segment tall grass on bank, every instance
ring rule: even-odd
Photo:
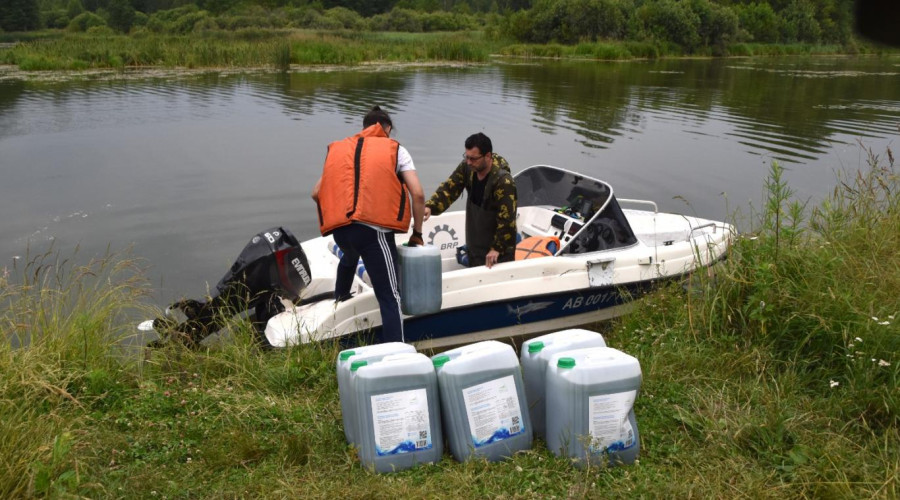
[[[900,180],[890,150],[884,159],[869,153],[870,168],[841,180],[830,197],[812,209],[795,199],[779,165],[773,164],[767,184],[766,202],[754,219],[755,232],[738,239],[713,281],[698,275],[688,294],[675,287],[650,297],[619,326],[624,348],[641,359],[645,382],[640,404],[645,443],[652,460],[686,473],[693,486],[714,496],[728,495],[722,487],[727,484],[749,496],[823,497],[896,498],[900,492],[900,450],[891,444],[900,440],[900,276]],[[676,496],[694,491],[679,482]]]
[[[215,32],[191,35],[160,35],[147,33],[133,36],[111,35],[71,34],[58,38],[31,41],[0,50],[0,63],[17,65],[23,71],[64,70],[81,70],[99,68],[121,69],[146,66],[196,68],[241,67],[271,67],[285,71],[291,64],[312,65],[352,65],[370,61],[398,62],[441,61],[483,62],[488,59],[490,43],[473,39],[465,34],[418,34],[290,31],[243,30],[236,32]]]
[[[52,483],[76,483],[78,472],[71,461],[77,433],[89,407],[99,407],[121,396],[129,380],[112,346],[123,336],[127,319],[146,292],[145,282],[133,261],[110,255],[80,265],[50,252],[34,258],[21,269],[2,268],[0,274],[0,431],[0,497],[9,498],[49,492]]]
[[[387,475],[372,474],[359,465],[355,450],[344,443],[334,369],[336,344],[308,345],[273,351],[258,350],[246,320],[234,319],[229,326],[233,338],[192,352],[174,344],[130,359],[115,353],[110,339],[128,329],[127,305],[136,305],[144,289],[127,261],[103,260],[86,267],[33,264],[24,272],[2,275],[0,322],[4,335],[30,339],[27,348],[0,347],[0,496],[109,497],[310,497],[461,498],[705,497],[710,498],[897,498],[900,494],[898,395],[900,290],[900,183],[890,153],[883,157],[870,156],[872,167],[840,181],[832,196],[813,208],[795,200],[778,164],[771,167],[765,203],[752,218],[753,232],[738,239],[714,277],[699,272],[688,286],[669,286],[639,301],[634,312],[605,329],[607,343],[640,359],[644,381],[635,408],[641,436],[640,461],[631,467],[577,469],[548,451],[542,442],[504,462],[454,462],[447,453],[441,462]]]
[[[81,71],[89,69],[117,69],[152,67],[177,68],[272,68],[286,72],[293,65],[355,65],[367,62],[429,62],[438,61],[487,62],[493,54],[521,58],[587,59],[608,60],[650,59],[685,56],[682,46],[666,41],[607,41],[585,42],[575,45],[549,44],[511,44],[479,32],[468,31],[423,33],[373,32],[343,30],[324,31],[246,28],[235,31],[213,30],[181,35],[153,33],[145,30],[128,36],[108,33],[70,33],[52,32],[23,38],[15,45],[0,47],[0,64],[16,65],[22,71]],[[847,47],[804,44],[730,44],[715,54],[712,50],[695,49],[692,56],[761,56],[847,54]],[[859,44],[852,47],[852,52],[878,52],[876,48]]]
[[[513,44],[502,47],[500,54],[511,57],[571,59],[583,58],[605,60],[654,59],[670,57],[681,57],[689,54],[682,47],[673,43],[661,41],[599,41],[595,42],[584,42],[574,45],[566,45],[554,43],[540,44]],[[698,48],[689,53],[693,57],[717,57],[722,56],[747,57],[829,55],[853,53],[878,53],[877,48],[860,44],[851,46],[804,44],[768,44],[734,43],[721,48],[715,47]]]

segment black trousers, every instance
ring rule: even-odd
[[[332,234],[335,241],[343,253],[337,269],[335,288],[335,299],[339,301],[350,297],[350,288],[361,256],[379,304],[382,321],[381,342],[404,342],[403,321],[400,309],[400,298],[398,280],[397,252],[394,233],[390,232],[382,232],[361,224],[353,223],[336,229]]]

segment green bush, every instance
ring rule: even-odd
[[[208,12],[204,11],[199,11],[186,14],[178,18],[174,23],[170,25],[170,32],[176,34],[185,34],[193,32],[196,25],[210,19]]]
[[[72,19],[67,28],[69,31],[76,32],[85,32],[92,27],[101,26],[106,26],[106,21],[101,17],[91,12],[84,12]]]
[[[530,11],[519,11],[508,16],[502,21],[500,31],[502,35],[523,42],[538,43],[533,39],[535,19]]]
[[[354,30],[361,30],[365,28],[366,24],[364,19],[355,11],[342,7],[334,7],[324,12],[324,17],[337,22],[340,28]]]
[[[372,16],[369,21],[369,26],[371,30],[378,31],[417,32],[422,32],[424,27],[422,16],[415,11],[401,8],[393,8],[389,13]]]
[[[85,11],[82,2],[79,0],[69,0],[66,7],[66,13],[69,18],[73,19]]]
[[[645,4],[636,10],[635,16],[642,26],[642,30],[655,39],[676,43],[691,51],[700,45],[701,41],[699,34],[700,18],[690,7],[688,3],[671,0],[661,0],[657,2]]]
[[[773,43],[777,41],[779,37],[779,20],[777,15],[769,3],[763,2],[755,2],[745,5],[739,5],[736,7],[740,25],[750,36],[750,41],[766,43]]]
[[[452,13],[440,11],[422,14],[423,30],[427,32],[444,31],[459,31],[475,29],[478,24],[476,18],[470,15]]]
[[[248,28],[268,28],[272,29],[285,28],[290,24],[290,20],[284,11],[268,11],[258,8],[254,9],[248,9],[228,15],[218,16],[214,18],[221,29],[232,30],[236,30]]]
[[[332,17],[328,17],[318,10],[311,8],[307,8],[295,12],[288,16],[289,24],[294,27],[321,30],[338,30],[343,28],[343,23],[339,20]]]
[[[189,4],[178,8],[158,11],[149,16],[146,25],[149,30],[155,33],[167,33],[182,34],[191,32],[195,23],[208,16],[207,11],[201,11],[196,4]]]
[[[144,12],[136,11],[132,26],[133,27],[146,27],[149,18]]]
[[[129,0],[110,0],[107,10],[109,15],[108,20],[108,24],[111,28],[123,33],[128,33],[133,25],[135,17],[135,10],[132,6]]]
[[[737,15],[731,8],[706,0],[690,0],[689,4],[693,12],[699,17],[700,23],[698,27],[698,33],[701,45],[718,48],[724,51],[725,44],[734,39],[738,31],[739,20]]]
[[[106,36],[115,35],[116,32],[108,26],[104,25],[102,26],[93,26],[89,28],[86,33],[91,35]]]
[[[66,28],[71,19],[77,16],[69,16],[66,10],[62,9],[55,9],[42,12],[43,24],[45,27],[53,29],[62,29]]]
[[[216,19],[209,17],[202,19],[195,23],[192,30],[193,33],[205,33],[213,31],[219,30],[219,26]]]
[[[812,3],[806,0],[792,0],[790,4],[781,12],[781,41],[789,43],[794,42],[798,42],[819,43],[821,35],[821,28],[816,18],[816,8]]]
[[[599,38],[608,39],[623,39],[627,20],[625,4],[619,0],[540,0],[531,11],[533,18],[527,40],[539,43],[550,41],[571,44],[584,40],[593,41]]]

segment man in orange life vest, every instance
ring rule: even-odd
[[[408,151],[396,141],[389,138],[392,128],[392,121],[386,112],[375,106],[364,118],[362,132],[329,145],[322,175],[311,193],[318,206],[320,230],[323,235],[331,234],[343,253],[337,271],[334,297],[338,301],[349,299],[354,274],[361,256],[371,281],[380,309],[382,320],[381,342],[404,341],[397,270],[397,253],[394,232],[408,232],[411,217],[413,221],[413,233],[408,242],[409,246],[422,245],[422,225],[424,209],[424,193]]]

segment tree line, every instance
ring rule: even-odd
[[[103,31],[127,33],[137,30],[181,34],[206,30],[234,30],[244,28],[305,28],[329,30],[346,29],[364,31],[435,31],[484,30],[491,36],[504,37],[520,42],[574,44],[582,42],[627,40],[677,44],[688,53],[702,47],[722,47],[735,42],[848,44],[853,42],[853,0],[314,0],[4,0],[0,6],[0,30],[19,32],[48,28],[75,31]]]

